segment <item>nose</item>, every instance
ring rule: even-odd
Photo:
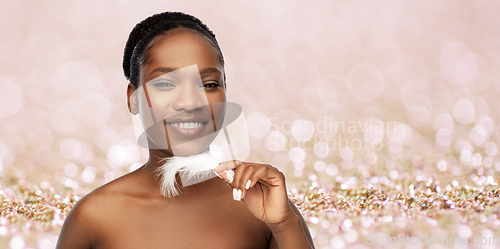
[[[179,89],[173,105],[174,110],[179,111],[193,112],[198,109],[201,109],[204,105],[208,105],[208,101],[204,89],[200,89],[197,84],[188,84]]]

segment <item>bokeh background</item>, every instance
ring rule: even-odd
[[[253,1],[8,1],[2,0],[0,7],[0,216],[0,248],[53,248],[65,216],[75,202],[91,190],[139,167],[146,161],[147,151],[137,145],[130,115],[126,107],[126,82],[121,69],[123,49],[129,33],[135,24],[150,15],[167,10],[187,12],[202,19],[216,34],[226,60],[228,99],[243,106],[248,125],[252,152],[248,160],[273,164],[285,172],[291,196],[300,208],[310,227],[317,248],[370,247],[366,236],[394,236],[401,233],[417,238],[435,233],[450,236],[491,238],[500,236],[498,179],[500,175],[500,162],[497,145],[500,141],[500,0],[418,0]],[[451,246],[458,248],[495,248],[492,244]],[[412,245],[413,248],[439,248],[444,245],[437,243],[430,245]]]

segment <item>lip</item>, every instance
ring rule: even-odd
[[[169,131],[173,131],[175,133],[184,137],[190,137],[195,136],[202,132],[202,130],[206,127],[209,122],[205,119],[197,117],[180,117],[178,118],[166,120],[164,121],[167,126]],[[187,126],[184,124],[190,124],[199,127],[193,128],[183,128],[180,126]]]

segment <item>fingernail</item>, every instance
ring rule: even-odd
[[[237,198],[238,192],[236,188],[233,188],[233,199],[236,200],[237,200]]]
[[[242,194],[242,190],[240,189],[236,190],[238,191],[237,200],[240,201],[241,201]]]
[[[249,179],[246,184],[245,187],[245,189],[249,189],[249,188],[251,184],[251,180]]]
[[[230,183],[232,183],[234,178],[234,171],[230,170],[226,171],[227,178]]]

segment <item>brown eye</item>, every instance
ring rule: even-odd
[[[168,90],[174,87],[175,87],[175,85],[168,81],[158,81],[160,82],[156,82],[152,85],[156,86],[154,87],[160,90]]]
[[[220,87],[220,83],[214,81],[212,82],[208,82],[203,84],[204,87],[207,88],[215,88]]]

